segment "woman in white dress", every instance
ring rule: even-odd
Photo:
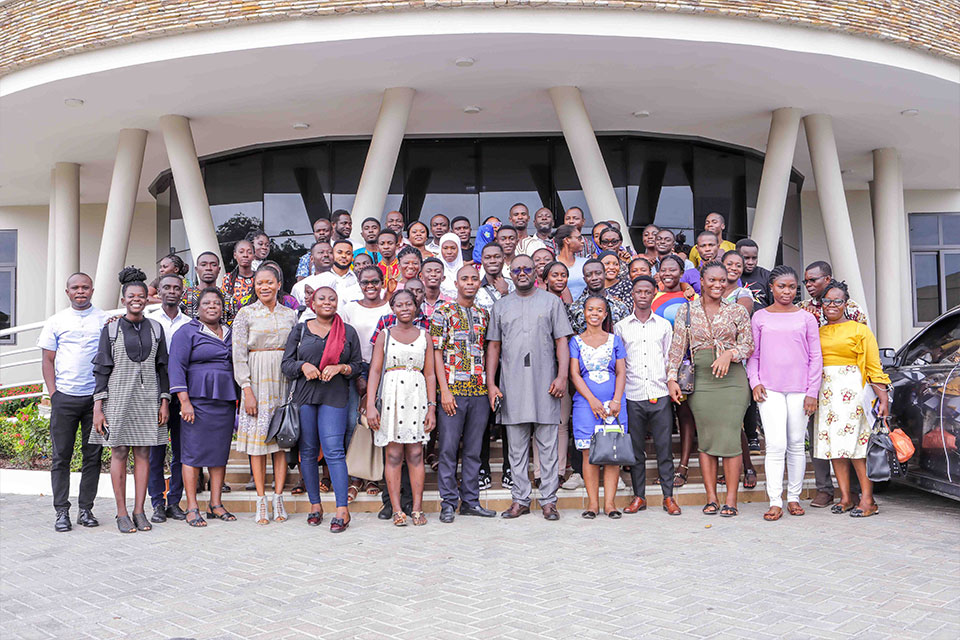
[[[374,431],[374,441],[377,446],[386,447],[385,477],[394,515],[393,521],[398,527],[408,523],[400,502],[401,467],[405,458],[407,464],[413,497],[412,520],[415,526],[424,525],[427,521],[422,509],[422,501],[425,474],[423,456],[423,446],[436,424],[436,384],[432,340],[428,339],[424,330],[412,325],[418,309],[414,296],[410,291],[401,290],[394,293],[390,302],[393,312],[397,317],[397,324],[379,334],[373,351],[368,382],[366,412],[368,424]],[[376,406],[378,395],[381,401],[380,411]]]

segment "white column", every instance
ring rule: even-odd
[[[80,270],[79,192],[80,188],[79,173],[80,165],[75,163],[57,162],[54,171],[56,213],[55,214],[55,274],[56,310],[65,309],[70,304],[65,292],[65,284],[70,275]]]
[[[47,248],[46,271],[45,306],[45,317],[49,317],[56,312],[56,304],[59,285],[56,281],[56,229],[55,225],[56,215],[56,201],[55,170],[51,170],[50,180]]]
[[[549,88],[549,93],[553,104],[588,206],[594,221],[610,220],[619,222],[623,230],[623,241],[626,246],[633,247],[631,236],[611,181],[579,89],[571,86]]]
[[[909,223],[905,205],[905,191],[903,183],[902,163],[898,163],[898,190],[902,197],[899,201],[900,210],[899,215],[901,221],[899,227],[900,260],[905,270],[901,277],[901,300],[905,302],[901,303],[901,328],[902,332],[899,343],[901,344],[914,335],[915,330],[914,325],[913,288],[911,255],[909,241]]]
[[[899,347],[902,338],[901,321],[901,305],[905,303],[901,297],[901,276],[903,269],[901,262],[901,229],[903,225],[901,215],[903,196],[900,186],[899,156],[895,148],[873,149],[874,193],[872,210],[874,227],[876,283],[876,327],[878,341],[881,347]]]
[[[186,117],[179,115],[165,115],[160,118],[161,128],[182,214],[187,240],[191,253],[191,262],[195,262],[195,257],[206,250],[215,253],[223,264],[215,228],[212,218],[189,121]]]
[[[866,297],[857,256],[853,232],[844,192],[836,144],[830,116],[823,114],[812,114],[803,118],[826,238],[834,276],[847,282],[851,298],[862,305],[866,305]]]
[[[362,220],[371,216],[381,221],[384,211],[384,207],[414,98],[415,90],[407,87],[395,87],[384,90],[379,112],[361,176],[352,212],[352,217],[354,221],[352,239],[362,244],[360,229]]]
[[[140,129],[122,129],[120,134],[109,194],[97,266],[93,304],[101,309],[109,309],[114,307],[119,297],[120,287],[117,275],[123,267],[129,242],[142,167],[147,136],[147,131]]]
[[[756,210],[750,236],[758,245],[758,264],[762,267],[770,269],[775,265],[777,250],[782,231],[782,223],[800,121],[800,110],[795,108],[781,108],[773,111],[760,183]]]

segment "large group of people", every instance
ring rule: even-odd
[[[83,444],[78,525],[97,526],[92,510],[102,447],[111,448],[111,474],[120,532],[146,531],[170,517],[203,528],[209,519],[237,520],[222,504],[230,448],[248,455],[258,524],[289,520],[284,501],[287,467],[299,464],[301,483],[292,492],[309,496],[308,525],[319,526],[324,516],[321,493],[333,491],[336,505],[329,530],[340,533],[350,526],[350,504],[361,491],[384,494],[380,518],[399,526],[427,524],[422,501],[427,466],[437,471],[443,524],[462,516],[494,517],[480,502],[480,492],[491,487],[490,441],[500,437],[504,453],[502,481],[513,502],[500,516],[509,520],[530,513],[534,490],[544,519],[559,520],[558,491],[585,487],[585,519],[618,518],[647,509],[646,446],[652,440],[664,512],[681,515],[675,492],[686,483],[695,447],[706,498],[704,515],[738,516],[738,489],[757,487],[752,460],[764,435],[768,521],[782,518],[785,473],[787,514],[800,517],[808,438],[818,487],[811,505],[862,518],[878,513],[864,461],[874,419],[888,414],[887,380],[865,314],[825,262],[813,262],[802,276],[784,264],[768,271],[757,265],[757,243],[724,239],[725,216],[711,212],[691,248],[669,228],[644,227],[639,252],[626,247],[617,222],[597,222],[584,234],[585,212],[572,207],[556,229],[550,209],[531,211],[521,202],[508,209],[506,222],[490,217],[475,231],[467,218],[441,215],[406,225],[399,211],[360,222],[361,243],[351,242],[353,218],[342,209],[313,223],[315,242],[299,261],[293,283],[270,258],[270,238],[258,230],[233,246],[235,268],[221,277],[220,257],[210,251],[196,255],[193,284],[179,256],[164,257],[153,282],[136,266],[120,272],[122,315],[112,317],[91,305],[92,279],[78,272],[65,282],[70,306],[49,319],[40,335],[43,374],[52,405],[53,493],[57,531],[70,531],[69,466],[78,427]],[[591,448],[610,433],[628,434],[636,462],[629,467],[631,499],[621,513],[616,501],[622,467],[591,463]],[[383,483],[352,476],[346,454],[358,428],[368,428],[384,459]],[[270,425],[292,405],[299,418],[299,442],[294,449],[281,449]],[[210,506],[201,513],[197,496],[207,468]],[[133,452],[133,512],[128,511],[126,475]],[[673,459],[673,431],[680,433],[679,460]],[[836,505],[829,465],[842,493]],[[273,468],[272,495],[268,495],[267,459]],[[148,492],[154,515],[144,512]],[[810,298],[799,303],[802,283]]]

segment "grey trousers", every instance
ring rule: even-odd
[[[539,503],[541,507],[558,501],[556,494],[559,487],[558,460],[558,424],[522,423],[518,424],[504,425],[509,434],[509,457],[513,475],[512,500],[524,506],[530,506],[532,487],[528,469],[531,433],[538,451],[541,470],[541,482]]]
[[[820,459],[813,457],[813,446],[816,436],[814,430],[814,417],[810,417],[808,424],[808,432],[811,445],[810,455],[815,475],[815,484],[817,490],[834,494],[834,486],[831,477],[831,462],[826,459]]]

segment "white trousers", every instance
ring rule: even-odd
[[[808,419],[803,409],[805,393],[781,393],[766,389],[767,399],[758,404],[765,437],[765,469],[766,487],[770,506],[782,507],[783,478],[785,459],[787,474],[787,502],[798,502],[802,488],[806,464],[804,449],[804,442]]]

